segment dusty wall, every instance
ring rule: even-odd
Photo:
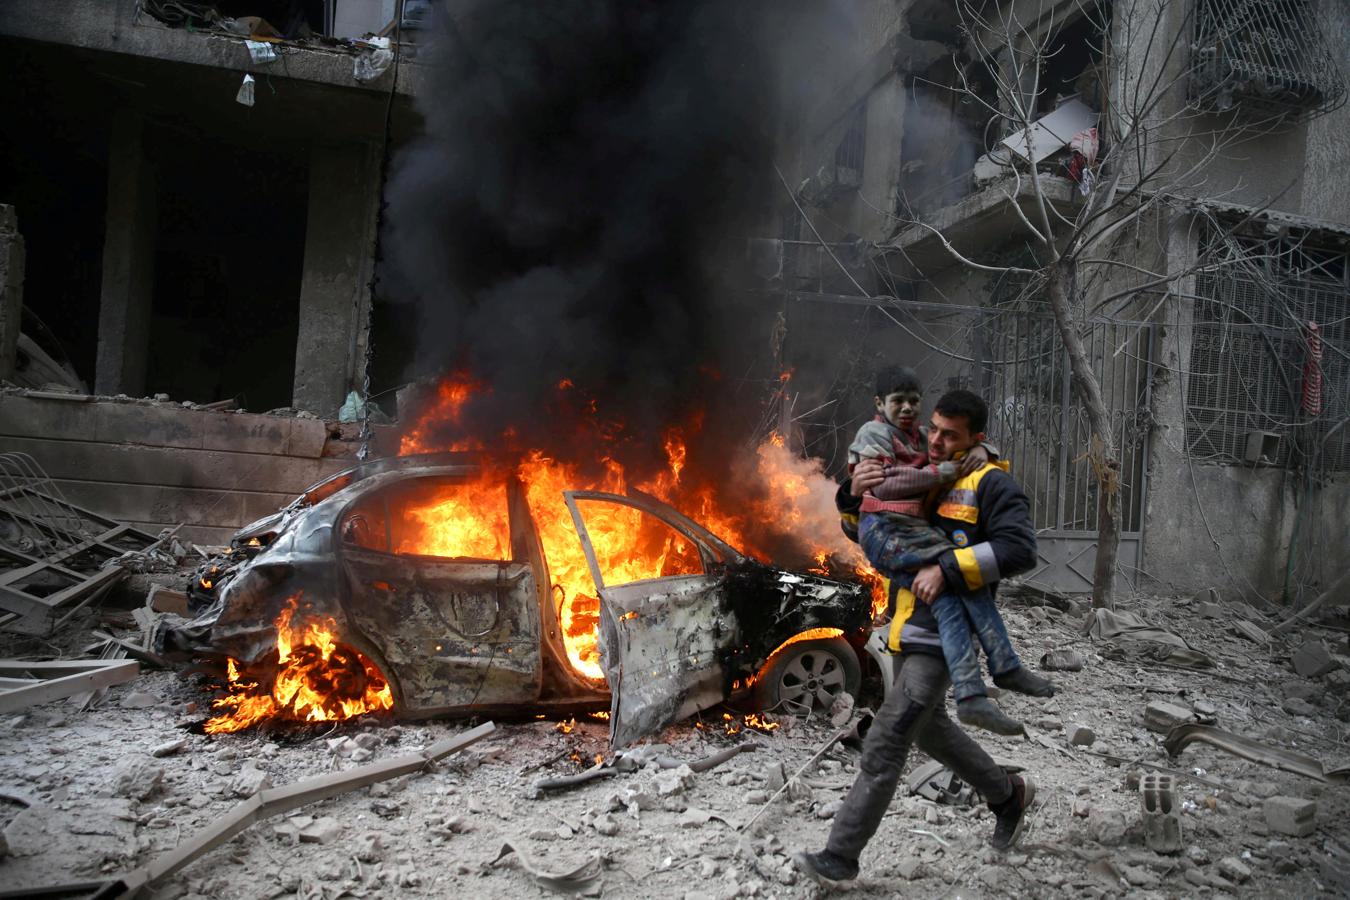
[[[236,529],[285,505],[308,486],[353,464],[351,445],[335,440],[323,420],[192,409],[175,404],[146,401],[119,401],[74,395],[7,393],[0,396],[0,452],[28,452],[58,484],[68,501],[149,531],[183,523],[182,534],[195,541],[223,544]]]

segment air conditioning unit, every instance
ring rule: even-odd
[[[1247,432],[1243,461],[1251,466],[1262,465],[1273,465],[1277,459],[1280,443],[1280,436],[1274,433],[1258,431]]]

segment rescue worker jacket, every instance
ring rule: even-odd
[[[993,594],[1000,579],[1032,570],[1037,561],[1037,548],[1028,499],[1014,478],[1007,473],[1005,461],[990,463],[934,493],[935,512],[930,519],[956,545],[937,558],[949,591],[968,592],[987,587]],[[912,592],[893,583],[887,584],[891,622],[886,646],[893,652],[925,652],[941,655],[937,624],[929,605],[916,599]],[[835,496],[845,534],[857,540],[857,506],[860,500],[842,486]]]

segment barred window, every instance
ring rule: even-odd
[[[1244,462],[1249,441],[1268,433],[1269,462],[1280,465],[1312,464],[1324,469],[1350,469],[1350,427],[1337,427],[1350,416],[1350,289],[1345,252],[1313,248],[1308,241],[1282,237],[1266,240],[1243,239],[1225,235],[1212,238],[1206,254],[1210,261],[1197,276],[1187,386],[1186,439],[1189,453],[1195,459],[1232,464]]]

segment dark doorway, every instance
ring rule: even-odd
[[[147,153],[155,170],[158,204],[155,274],[146,393],[166,393],[175,399],[207,402],[234,397],[245,407],[257,411],[290,406],[294,370],[307,212],[308,161],[295,152],[264,152],[236,147],[167,126],[148,127]]]

